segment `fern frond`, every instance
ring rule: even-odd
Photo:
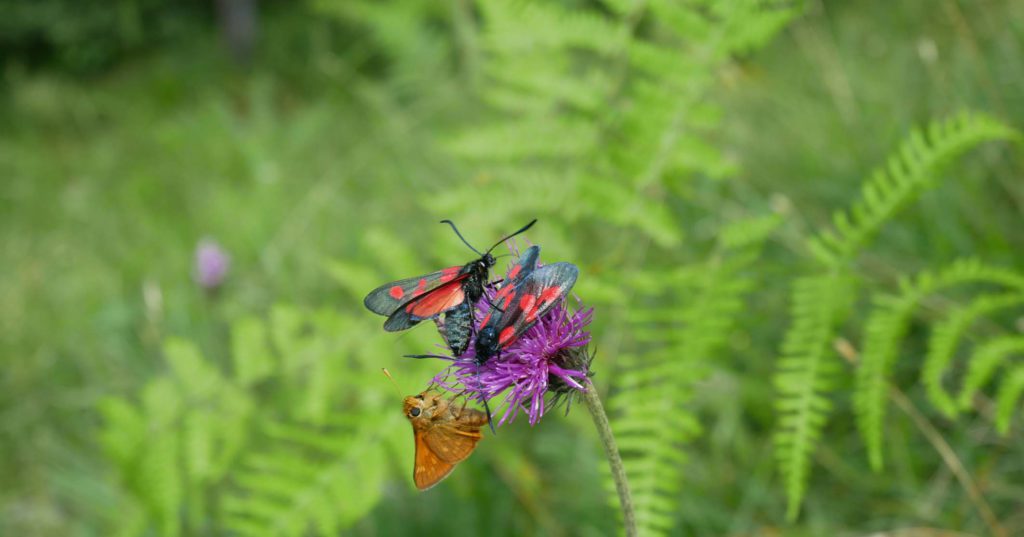
[[[323,427],[334,415],[330,410],[340,394],[363,401],[359,388],[371,384],[365,377],[378,369],[361,367],[356,354],[378,357],[380,350],[352,339],[351,334],[365,332],[353,318],[327,310],[310,311],[284,305],[273,308],[271,328],[253,316],[236,322],[232,339],[237,380],[227,377],[189,341],[170,338],[163,347],[170,372],[148,383],[141,396],[141,409],[120,398],[104,401],[104,444],[125,479],[126,486],[144,508],[146,521],[161,535],[204,534],[215,529],[205,525],[207,501],[229,482],[248,487],[228,500],[230,527],[242,534],[300,534],[313,527],[321,534],[336,534],[375,504],[386,467],[379,439],[382,423],[401,418],[364,402],[359,420]],[[303,420],[301,425],[289,426],[271,423],[261,435],[256,435],[254,415],[273,416],[274,409],[257,407],[261,404],[283,405],[288,411]],[[352,479],[371,488],[340,490],[351,485]],[[278,357],[269,352],[267,336],[271,334]],[[252,396],[259,383],[262,397]]]
[[[727,225],[720,232],[719,239],[724,247],[736,249],[765,242],[783,222],[783,218],[778,214],[769,214],[762,216],[738,220]]]
[[[987,341],[976,348],[969,360],[967,372],[957,401],[961,409],[966,409],[970,407],[974,396],[984,385],[990,381],[999,367],[1007,362],[1012,355],[1024,355],[1024,336],[1004,336]]]
[[[884,465],[882,451],[889,384],[889,377],[899,352],[899,346],[908,328],[915,308],[928,296],[956,286],[975,284],[986,284],[1024,291],[1024,276],[1001,267],[988,265],[976,259],[960,259],[936,273],[924,272],[912,279],[904,279],[899,283],[900,291],[897,295],[879,295],[873,300],[874,306],[866,324],[854,391],[854,408],[857,414],[857,424],[864,442],[872,469],[880,471]]]
[[[675,522],[676,505],[674,499],[682,483],[685,452],[680,446],[702,431],[698,419],[686,407],[692,396],[692,385],[707,375],[709,359],[722,348],[744,307],[744,298],[754,285],[745,271],[757,258],[760,241],[754,241],[745,248],[726,251],[704,263],[670,270],[658,277],[639,275],[636,290],[656,298],[670,288],[675,298],[662,299],[657,305],[632,311],[629,318],[630,332],[647,351],[641,355],[624,355],[624,372],[617,377],[617,392],[608,404],[614,416],[613,425],[632,491],[639,529],[644,536],[666,534]],[[679,303],[687,306],[680,312]]]
[[[161,378],[147,385],[142,396],[144,412],[150,420],[150,428],[141,451],[135,489],[147,508],[161,535],[167,537],[180,535],[181,531],[180,513],[185,497],[183,478],[179,470],[180,460],[180,436],[174,427],[181,415],[183,402],[172,381],[166,378]]]
[[[975,259],[962,259],[937,272],[924,271],[914,278],[902,279],[899,295],[879,295],[874,298],[874,307],[866,324],[860,363],[857,370],[854,403],[859,428],[868,450],[870,464],[876,472],[883,468],[883,435],[890,375],[899,351],[899,346],[909,327],[914,311],[925,297],[956,286],[971,284],[989,284],[1024,291],[1024,276],[1008,269],[986,265]]]
[[[429,211],[479,213],[484,206],[478,200],[507,198],[510,192],[526,192],[530,195],[507,205],[515,210],[558,211],[571,223],[581,218],[593,218],[637,231],[663,248],[676,247],[683,238],[665,196],[667,189],[681,189],[682,179],[696,172],[720,178],[733,172],[735,165],[707,140],[703,131],[719,124],[721,112],[705,96],[716,80],[714,73],[739,48],[750,46],[795,11],[743,0],[731,8],[710,14],[708,5],[698,4],[616,2],[596,9],[571,10],[554,3],[485,1],[481,6],[488,81],[480,95],[495,113],[489,122],[474,121],[461,135],[448,139],[447,148],[480,172],[480,180],[444,191],[442,203],[432,198]],[[557,188],[554,196],[543,195]]]
[[[826,394],[832,390],[839,361],[829,351],[835,329],[850,307],[854,286],[848,274],[838,271],[823,275],[801,277],[794,283],[791,300],[791,325],[785,336],[774,382],[778,393],[775,404],[779,417],[775,438],[775,451],[785,483],[788,502],[787,517],[791,520],[796,519],[806,488],[811,454],[816,446],[832,405]]]
[[[601,54],[613,54],[621,44],[614,36],[622,36],[621,30],[614,22],[596,13],[581,10],[571,11],[551,3],[535,2],[523,2],[513,3],[496,0],[480,2],[484,17],[488,22],[488,31],[486,37],[486,46],[508,54],[541,53],[553,50],[558,51],[570,48],[583,49]]]
[[[888,378],[896,358],[898,347],[908,328],[909,318],[917,299],[903,299],[887,296],[879,296],[874,299],[874,309],[867,321],[864,331],[864,342],[859,365],[856,374],[856,384],[853,400],[860,430],[868,450],[869,463],[875,471],[880,471],[883,465],[882,444],[884,419],[887,408],[886,401],[889,387]]]
[[[1009,308],[1024,305],[1024,294],[1004,294],[1002,295],[986,295],[976,298],[967,306],[954,310],[948,318],[934,328],[929,339],[928,350],[922,370],[922,381],[925,385],[927,394],[931,402],[941,412],[952,419],[959,409],[952,397],[942,385],[942,378],[951,363],[958,344],[966,329],[983,316]]]
[[[1020,134],[1012,128],[993,118],[980,114],[968,114],[964,113],[947,120],[934,122],[929,125],[926,133],[919,130],[913,131],[898,150],[890,156],[885,167],[875,170],[863,185],[860,198],[846,211],[838,211],[833,218],[833,228],[822,232],[810,241],[809,248],[821,263],[827,266],[837,266],[852,258],[878,231],[897,212],[934,184],[939,171],[949,162],[980,143],[998,140],[1020,140]]]
[[[228,496],[223,503],[225,528],[241,536],[300,536],[314,530],[321,535],[334,535],[364,515],[379,499],[385,477],[384,451],[379,444],[380,416],[371,416],[357,425],[336,430],[326,430],[299,424],[273,423],[266,428],[267,447],[247,457],[235,479],[242,490]]]
[[[998,431],[1004,435],[1008,433],[1017,403],[1024,391],[1024,365],[1018,365],[1006,375],[1000,385],[997,395],[997,411],[996,426]]]

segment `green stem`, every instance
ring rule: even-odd
[[[592,416],[607,456],[623,514],[625,530],[627,537],[637,537],[636,520],[632,498],[623,464],[606,414],[593,384],[589,383],[583,394],[583,399]]]

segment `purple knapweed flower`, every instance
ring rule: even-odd
[[[458,358],[441,355],[435,356],[454,362],[435,377],[432,381],[443,388],[480,400],[493,398],[505,392],[502,404],[505,410],[497,424],[502,425],[515,419],[521,409],[528,413],[530,425],[535,425],[549,408],[553,408],[561,398],[578,391],[582,392],[588,382],[590,358],[586,348],[592,338],[587,328],[593,317],[593,308],[583,308],[577,299],[577,309],[571,312],[565,300],[561,300],[547,312],[517,340],[502,350],[501,354],[481,365],[476,364],[475,345],[471,344],[466,352]],[[476,320],[478,325],[488,311],[496,289],[488,287],[485,291],[486,300],[479,301],[476,310]],[[551,402],[544,399],[548,393],[554,394]]]
[[[230,257],[222,247],[213,238],[205,238],[199,241],[195,253],[193,276],[196,282],[207,291],[213,291],[223,283],[230,265]]]

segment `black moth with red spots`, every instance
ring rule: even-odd
[[[449,320],[450,312],[458,312],[452,322],[438,323],[442,334],[455,356],[461,355],[467,349],[472,329],[472,323],[457,322],[483,297],[484,287],[489,281],[489,270],[496,262],[490,251],[506,240],[527,230],[535,223],[536,218],[524,227],[499,241],[485,252],[481,253],[468,244],[450,220],[441,221],[450,225],[462,241],[482,257],[461,266],[453,266],[428,274],[387,283],[371,291],[364,299],[364,304],[370,311],[388,317],[383,328],[388,331],[401,331],[412,327],[426,319],[437,319],[441,314],[445,314],[445,321]]]
[[[569,293],[576,281],[579,271],[575,265],[565,262],[558,262],[538,268],[521,277],[519,282],[503,287],[495,297],[491,310],[481,322],[482,327],[478,332],[475,344],[475,359],[478,364],[482,364],[499,355],[502,349],[507,347],[513,343],[555,305]]]

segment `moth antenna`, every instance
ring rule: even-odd
[[[500,240],[487,250],[487,253],[491,252],[493,249],[505,241],[522,233],[526,231],[531,228],[537,221],[536,217],[526,225],[515,232],[505,237]]]
[[[463,243],[472,250],[476,253],[482,257],[484,254],[479,251],[472,246],[461,234],[455,225],[451,220],[446,219],[439,222],[444,223],[450,225],[454,231]]]
[[[410,358],[419,359],[434,358],[446,360],[450,361],[454,361],[456,360],[448,356],[433,354],[421,354],[417,355],[403,355],[403,357]]]
[[[388,368],[382,368],[383,374],[388,377],[388,378],[396,389],[400,397],[404,397],[403,393],[395,380],[387,369]]]

